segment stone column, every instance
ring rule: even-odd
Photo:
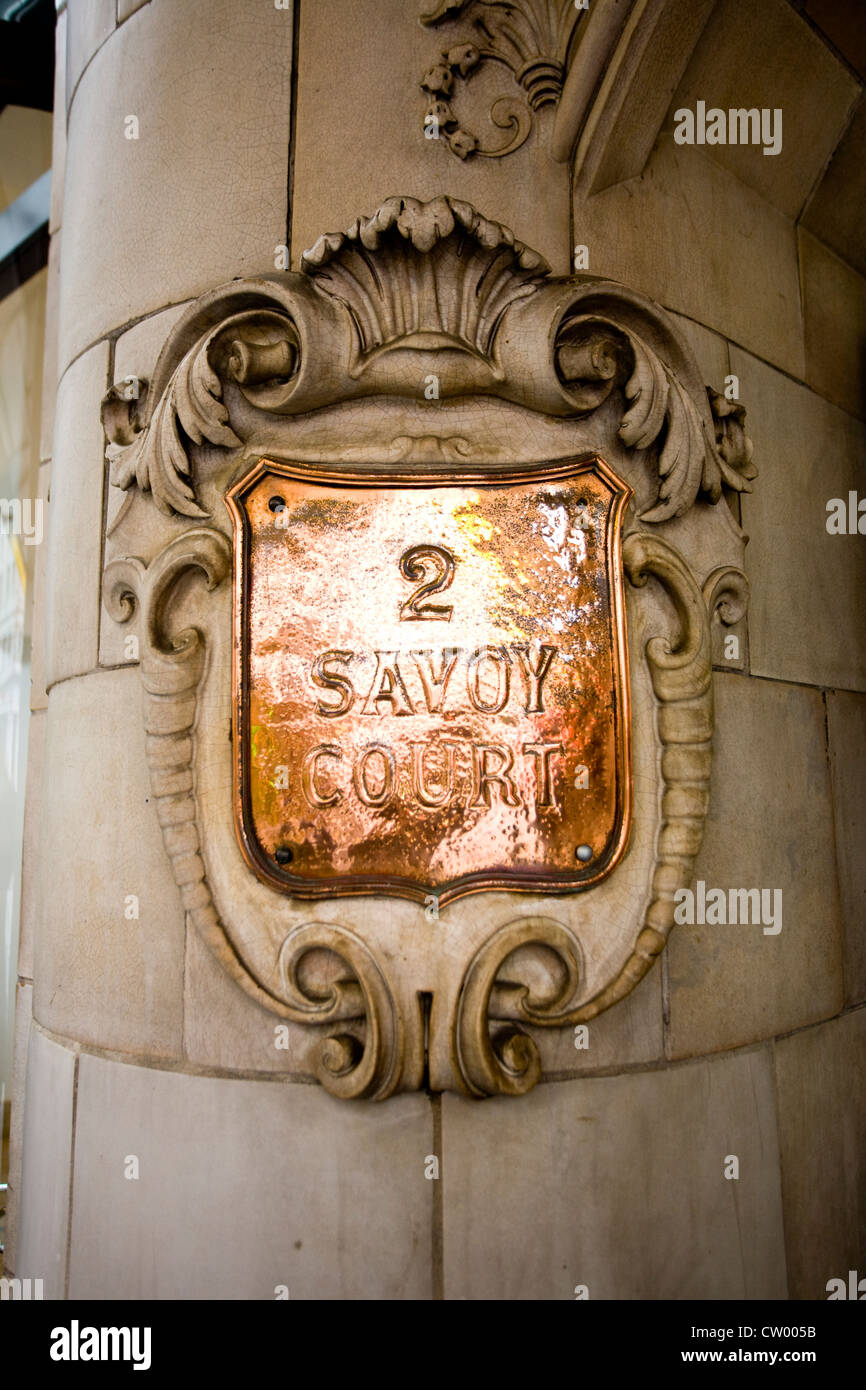
[[[854,489],[863,425],[850,374],[828,373],[822,285],[848,304],[862,304],[862,279],[794,220],[846,129],[861,87],[789,6],[765,0],[747,51],[795,47],[800,71],[819,74],[810,177],[748,151],[682,151],[666,115],[717,83],[719,106],[736,105],[741,29],[720,6],[656,2],[639,8],[656,41],[601,0],[578,25],[566,0],[520,0],[517,10],[555,17],[555,53],[529,56],[489,36],[503,6],[413,1],[71,0],[60,20],[48,381],[56,380],[56,413],[42,450],[50,497],[48,566],[40,587],[26,837],[18,1064],[26,1099],[18,1111],[9,1267],[56,1298],[820,1298],[827,1279],[854,1266],[862,1207],[862,1122],[849,1107],[845,1078],[862,1064],[864,977],[855,835],[861,800],[851,768],[862,754],[863,646],[855,583],[863,564],[824,531],[822,499]],[[359,245],[396,300],[417,269],[437,274],[518,238],[499,267],[514,293],[472,363],[447,407],[497,459],[603,455],[636,492],[627,561],[635,743],[636,837],[606,889],[545,900],[540,950],[499,986],[500,1022],[535,1008],[521,1040],[493,1055],[486,1010],[468,1046],[434,996],[454,960],[491,926],[533,919],[534,900],[503,887],[455,905],[423,979],[407,970],[435,935],[417,902],[356,896],[286,907],[292,927],[350,922],[354,942],[375,941],[408,1027],[403,1086],[381,1103],[339,1100],[318,1084],[296,1014],[276,1012],[258,978],[278,968],[264,928],[256,970],[243,957],[269,890],[233,866],[229,799],[231,600],[224,491],[243,476],[240,439],[301,440],[327,465],[337,449],[319,418],[345,408],[344,455],[380,457],[371,417],[410,418],[408,459],[436,463],[398,367],[365,397],[348,345],[365,314],[345,286]],[[784,890],[783,928],[677,926],[663,955],[676,883],[720,886]],[[132,590],[156,592],[155,561],[197,529],[199,572],[127,624]],[[569,974],[617,966],[619,1003],[600,992],[560,1030],[545,1029]],[[291,418],[291,368],[305,329],[326,321],[317,353],[303,360],[309,409]],[[511,118],[496,100],[538,97],[548,58],[569,96]],[[744,544],[754,595],[750,627],[716,582],[741,566]],[[751,495],[738,496],[749,469],[739,397],[746,403],[761,474]],[[515,1083],[540,1055],[544,1081],[529,1094],[468,1099]],[[123,471],[137,432],[160,412],[166,435]],[[412,206],[376,237],[362,220],[393,197]],[[214,902],[249,909],[246,940],[224,929]],[[355,1019],[331,1054],[331,1082],[364,1033]],[[178,659],[196,649],[203,671],[186,706]],[[557,955],[570,912],[590,947]],[[575,242],[588,248],[587,275],[566,284]],[[381,976],[357,970],[372,987],[364,1024],[370,1039]],[[409,296],[424,333],[436,294]],[[630,913],[635,947],[609,964]],[[789,101],[770,82],[760,106]],[[339,979],[323,970],[318,1005]],[[735,396],[707,401],[735,375]],[[441,457],[457,467],[462,434]],[[715,690],[715,762],[707,798]],[[574,78],[582,56],[598,80]],[[244,316],[231,343],[218,334]],[[424,133],[431,106],[440,138]]]

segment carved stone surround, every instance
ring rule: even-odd
[[[705,824],[712,753],[712,643],[717,626],[740,622],[747,604],[742,537],[722,492],[748,490],[753,473],[741,409],[704,387],[690,351],[658,305],[618,284],[582,277],[554,279],[540,257],[466,204],[443,196],[427,204],[395,197],[344,233],[325,236],[303,257],[300,272],[234,281],[197,300],[170,331],[146,394],[130,401],[115,387],[103,403],[114,487],[126,494],[108,535],[103,602],[114,621],[138,628],[146,746],[157,816],[188,918],[234,980],[292,1030],[309,1059],[303,1067],[337,1096],[378,1098],[426,1084],[475,1096],[525,1093],[540,1077],[546,1032],[589,1020],[630,992],[662,950],[673,921],[674,893],[688,883]],[[490,891],[456,902],[431,923],[419,905],[370,895],[309,904],[289,898],[250,874],[234,833],[231,789],[231,528],[224,495],[262,456],[331,470],[412,468],[421,475],[471,463],[474,471],[596,453],[635,490],[623,540],[631,662],[634,822],[630,845],[620,865],[597,887],[563,897]],[[424,399],[424,381],[434,372],[440,399]]]

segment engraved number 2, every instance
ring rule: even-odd
[[[400,560],[400,572],[403,578],[409,581],[423,580],[400,608],[400,620],[435,620],[450,621],[454,606],[421,602],[432,594],[442,592],[452,584],[455,571],[455,558],[451,552],[440,546],[429,544],[419,544],[411,547],[404,552]]]

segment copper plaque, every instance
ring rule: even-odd
[[[609,872],[625,849],[631,815],[627,660],[620,563],[620,520],[632,491],[600,459],[563,461],[492,475],[327,474],[311,466],[261,462],[226,495],[235,530],[235,814],[240,843],[249,864],[266,882],[300,898],[379,892],[446,902],[473,891],[496,888],[564,893],[588,886]]]

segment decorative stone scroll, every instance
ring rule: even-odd
[[[144,398],[110,391],[102,411],[112,450],[112,485],[128,498],[106,540],[105,605],[112,620],[139,626],[146,746],[157,816],[190,923],[243,990],[288,1025],[305,1074],[339,1096],[379,1098],[424,1084],[466,1095],[523,1094],[544,1072],[544,1032],[586,1021],[627,996],[661,951],[673,921],[674,893],[688,884],[707,813],[712,742],[711,620],[733,625],[744,616],[743,540],[723,493],[748,490],[754,470],[741,407],[704,387],[693,358],[656,304],[614,282],[553,278],[540,257],[465,203],[392,198],[345,233],[324,236],[303,258],[300,272],[231,282],[188,309],[170,332]],[[541,691],[547,665],[621,578],[626,606],[611,628],[623,645],[622,699],[604,678],[576,727],[569,694],[546,706]],[[541,645],[503,642],[485,607],[484,582],[458,582],[470,555],[520,604],[520,533],[576,595],[570,612],[545,580],[548,608],[534,600],[525,611]],[[251,717],[248,615],[255,600],[249,570],[250,525],[268,538],[261,563],[287,576],[261,654],[279,678]],[[401,799],[423,788],[406,826],[433,826],[424,851],[407,857],[411,892],[356,872],[390,833],[405,848]],[[580,800],[587,785],[628,787],[628,819],[617,822],[613,789],[605,836],[624,832],[603,873],[582,871],[609,840],[589,844]],[[435,867],[440,839],[458,865],[469,830],[493,871],[470,883],[471,896],[446,891]],[[554,849],[542,849],[537,865],[509,827],[572,828],[574,871],[553,876]],[[365,525],[378,525],[377,498],[424,527],[349,546],[359,500],[370,496]],[[540,489],[528,501],[529,530],[498,540],[491,498],[512,487]],[[590,743],[593,766],[567,761],[605,705],[605,690],[621,711],[622,741]],[[464,739],[466,769],[463,799],[451,795],[461,754],[410,773],[422,726],[441,754],[445,741]],[[365,657],[341,637],[350,600],[374,633],[396,633]],[[279,730],[308,717],[318,742],[294,744],[284,770],[265,754]],[[251,797],[272,814],[275,838],[263,831],[261,865],[250,846]],[[365,803],[365,832],[338,845],[351,795]],[[476,624],[460,637],[459,652],[441,635],[476,595]],[[369,770],[350,767],[348,733],[380,750]],[[512,762],[483,750],[503,746],[502,719],[523,731]],[[458,501],[449,541],[433,522],[446,495]],[[332,615],[308,650],[293,635],[313,631],[324,594]],[[320,533],[324,574],[311,587],[307,549]],[[452,667],[471,705],[444,704]],[[601,646],[575,648],[588,673],[601,671]],[[583,527],[605,525],[608,545],[593,552]],[[282,840],[287,805],[308,809],[294,818],[292,846]],[[314,892],[304,878],[304,855],[313,846]],[[371,578],[352,590],[355,563]],[[602,510],[605,487],[622,511]],[[382,599],[378,574],[394,564]]]
[[[499,158],[519,148],[530,136],[533,114],[546,105],[556,104],[561,92],[569,43],[581,13],[571,0],[442,0],[421,17],[424,25],[434,27],[459,18],[465,25],[465,35],[441,54],[423,76],[421,86],[431,99],[425,114],[425,125],[435,122],[451,151],[462,160],[472,155]],[[450,100],[457,87],[468,81],[486,62],[506,66],[525,95],[526,101],[506,95],[497,99],[489,112],[493,125],[511,134],[504,144],[485,149],[473,133],[461,126]]]

